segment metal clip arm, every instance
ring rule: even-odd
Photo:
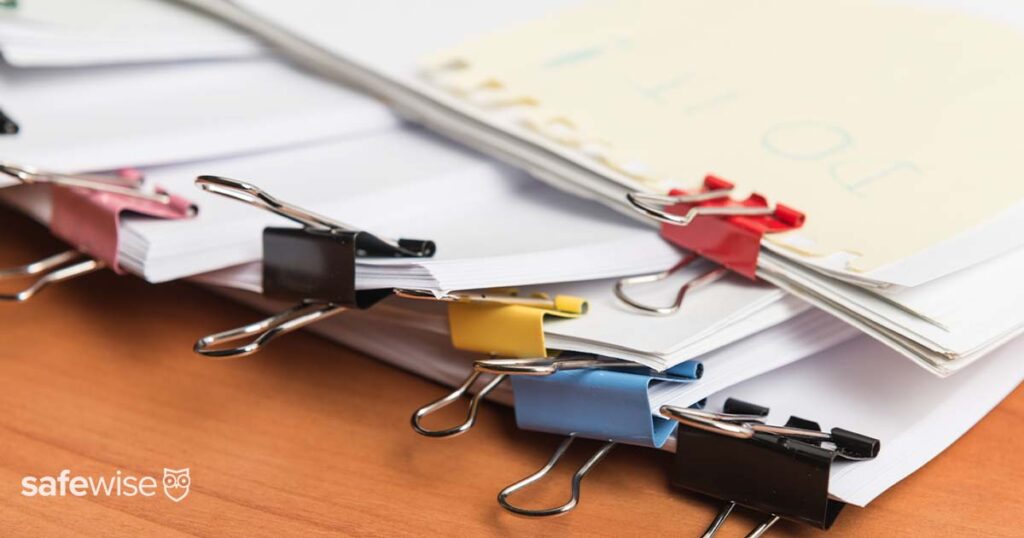
[[[699,216],[760,216],[773,214],[775,210],[773,207],[716,206],[692,205],[685,214],[679,215],[666,212],[663,207],[681,204],[691,204],[718,199],[727,198],[732,189],[722,189],[689,195],[671,196],[646,193],[629,193],[625,196],[635,210],[660,222],[680,226],[686,226]]]
[[[451,437],[463,434],[474,426],[479,406],[483,399],[510,375],[547,376],[560,371],[586,369],[647,370],[647,368],[637,364],[619,360],[597,358],[586,355],[571,355],[567,357],[551,358],[494,358],[479,360],[474,363],[474,371],[459,387],[447,395],[418,409],[411,418],[412,427],[416,432],[429,437]],[[439,430],[427,429],[422,423],[423,418],[451,405],[467,393],[483,374],[490,374],[495,376],[470,399],[465,421],[455,426]]]
[[[396,296],[407,299],[436,301],[440,302],[526,306],[536,308],[551,310],[564,310],[582,314],[587,311],[587,303],[581,299],[567,296],[557,296],[553,298],[545,296],[530,296],[508,295],[489,293],[448,292],[439,295],[427,290],[404,288],[397,288],[392,291]]]
[[[647,313],[664,316],[673,314],[679,310],[688,291],[719,279],[728,274],[728,269],[721,267],[715,267],[684,283],[677,292],[674,302],[667,306],[655,306],[644,304],[629,296],[626,291],[627,287],[639,284],[651,283],[663,280],[680,271],[700,259],[699,255],[691,253],[670,269],[659,273],[622,278],[617,281],[614,288],[614,293],[618,299],[629,306]]]
[[[531,517],[548,517],[564,514],[574,509],[577,505],[580,498],[581,482],[592,469],[597,464],[618,444],[609,440],[603,445],[577,469],[572,478],[570,499],[562,505],[543,509],[529,509],[514,505],[508,501],[508,497],[514,493],[540,480],[550,472],[565,453],[577,436],[573,434],[564,439],[550,459],[541,469],[527,477],[508,486],[499,493],[497,499],[499,504],[505,509],[516,514]]]
[[[197,340],[193,348],[195,353],[212,358],[231,358],[248,356],[258,351],[275,338],[341,312],[347,308],[331,303],[303,302],[285,311],[257,322],[238,328],[206,336]],[[247,338],[251,339],[247,344],[235,347],[220,347]]]
[[[717,532],[723,525],[732,512],[736,505],[736,502],[728,502],[723,507],[702,535],[702,538],[713,538]],[[762,536],[781,519],[778,515],[770,514],[768,518],[748,533],[746,538],[759,538]]]
[[[342,222],[316,213],[278,199],[251,183],[215,175],[201,175],[194,182],[202,190],[230,198],[271,212],[300,224],[305,227],[318,230],[358,232],[358,228]],[[408,240],[397,240],[363,232],[363,241],[383,245],[402,256],[415,257],[431,257],[436,249],[432,241]]]
[[[474,426],[477,416],[479,406],[483,398],[497,387],[507,376],[506,374],[497,375],[475,394],[470,400],[466,418],[461,424],[440,430],[432,430],[423,426],[421,422],[423,418],[440,410],[450,405],[467,393],[472,386],[484,372],[475,368],[473,373],[453,392],[440,399],[418,409],[411,418],[412,427],[418,433],[425,436],[442,438],[458,436],[466,432]]]
[[[76,187],[122,195],[168,205],[171,201],[171,197],[163,193],[142,191],[137,185],[127,182],[122,177],[92,174],[66,174],[39,170],[31,166],[19,165],[7,162],[0,162],[0,172],[25,184],[47,183],[67,187]]]
[[[476,361],[474,367],[477,371],[500,375],[548,376],[561,371],[588,369],[621,370],[649,372],[649,368],[639,364],[621,360],[601,358],[590,355],[582,355],[570,354],[554,358],[495,358]]]
[[[353,226],[322,216],[280,200],[255,185],[242,181],[214,175],[202,175],[195,180],[195,184],[203,190],[209,192],[230,198],[269,211],[310,228],[328,230],[357,231]]]
[[[105,266],[103,262],[89,258],[76,250],[69,250],[64,252],[44,258],[35,262],[11,268],[0,269],[0,280],[37,275],[42,275],[32,282],[28,287],[13,293],[0,294],[0,301],[24,302],[46,287],[57,283],[99,270]]]

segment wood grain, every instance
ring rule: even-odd
[[[570,516],[541,521],[518,518],[501,511],[494,499],[499,488],[537,469],[559,442],[555,437],[516,430],[510,411],[486,404],[474,431],[457,439],[433,440],[416,436],[407,424],[414,408],[442,394],[443,388],[307,334],[292,335],[249,359],[218,362],[199,358],[189,350],[195,337],[253,320],[258,314],[185,283],[154,285],[105,271],[47,290],[26,304],[0,304],[0,528],[5,535],[164,536],[277,536],[304,535],[395,536],[451,535],[474,536],[697,536],[716,511],[713,503],[669,489],[665,478],[669,454],[620,446],[584,481],[582,505]],[[1018,389],[981,423],[934,462],[881,497],[868,509],[847,508],[831,536],[1022,536],[1024,524],[1024,391]],[[163,467],[191,469],[192,493],[178,505],[165,498],[30,498],[20,495],[24,475],[55,475],[65,468],[84,475],[122,472],[161,476]],[[0,215],[0,266],[22,263],[61,248],[43,229],[4,210]],[[565,494],[569,473],[596,445],[584,444],[537,493],[537,502],[558,500]],[[756,521],[751,515],[739,513],[721,536],[742,536]],[[772,535],[817,536],[822,532],[786,523]]]

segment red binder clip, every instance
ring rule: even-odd
[[[756,279],[757,262],[762,238],[765,233],[785,232],[801,227],[805,218],[803,213],[781,204],[771,206],[763,195],[753,194],[745,200],[734,200],[730,196],[734,184],[709,174],[701,190],[693,193],[676,189],[665,195],[634,193],[627,195],[628,200],[639,211],[663,223],[661,229],[662,236],[674,244],[696,253],[748,278]]]

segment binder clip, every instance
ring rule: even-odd
[[[251,324],[200,338],[193,347],[195,353],[216,358],[247,356],[258,351],[275,338],[350,308],[369,308],[392,293],[391,289],[356,290],[356,258],[361,257],[431,257],[436,251],[433,241],[403,239],[393,240],[374,235],[279,200],[251,184],[218,176],[204,175],[194,181],[201,189],[261,208],[301,224],[302,228],[267,227],[263,231],[262,293],[269,298],[298,301],[297,305],[273,316]],[[221,347],[248,338],[248,343],[235,347]]]
[[[687,361],[663,373],[655,372],[638,364],[614,361],[624,366],[585,370],[567,370],[562,374],[544,379],[524,377],[513,378],[516,403],[516,420],[520,428],[557,434],[566,436],[549,460],[540,470],[504,488],[498,495],[498,502],[505,509],[517,514],[532,517],[545,517],[563,514],[575,508],[579,502],[581,481],[616,445],[624,443],[655,448],[663,446],[677,425],[669,419],[652,416],[650,410],[649,387],[654,381],[693,382],[702,376],[703,366],[697,361]],[[542,479],[551,471],[578,436],[603,441],[601,446],[573,475],[569,499],[561,505],[542,509],[528,509],[513,504],[508,500],[512,494]]]
[[[461,385],[449,394],[418,409],[412,416],[411,423],[414,430],[421,435],[438,438],[453,437],[463,434],[475,425],[479,404],[485,397],[510,376],[547,376],[559,372],[583,369],[619,369],[628,370],[635,369],[639,366],[629,362],[577,354],[567,354],[562,356],[546,358],[492,358],[475,361],[472,372]],[[428,429],[421,423],[424,418],[452,404],[466,394],[482,375],[492,375],[492,379],[471,397],[465,421],[458,425],[439,430]]]
[[[0,111],[0,135],[11,135],[16,134],[20,131],[18,124],[1,110]],[[0,6],[4,6],[2,2],[0,2]]]
[[[12,293],[0,294],[0,301],[24,302],[45,287],[108,267],[118,273],[122,272],[117,262],[118,228],[122,212],[131,212],[161,218],[184,218],[195,213],[194,207],[184,199],[163,192],[141,190],[142,176],[137,170],[127,169],[114,174],[65,174],[40,170],[32,167],[0,161],[0,172],[22,184],[47,184],[52,186],[52,214],[50,227],[53,234],[77,247],[18,267],[0,269],[0,280],[40,276],[26,288]]]
[[[567,296],[557,296],[553,299],[543,295],[522,297],[513,293],[450,293],[439,295],[420,290],[398,289],[393,292],[401,298],[448,302],[449,322],[454,348],[487,353],[491,358],[476,361],[472,372],[455,391],[418,409],[411,418],[412,427],[417,433],[429,437],[454,437],[467,432],[475,423],[480,402],[510,375],[544,376],[569,369],[604,367],[620,367],[618,363],[627,363],[576,355],[561,357],[549,356],[544,342],[543,321],[547,315],[570,318],[584,314],[588,305],[582,298]],[[424,418],[452,404],[468,393],[482,375],[494,375],[470,400],[465,421],[458,425],[438,430],[430,430],[421,423]]]
[[[681,423],[677,433],[677,450],[671,475],[672,485],[713,497],[726,503],[703,535],[711,538],[721,526],[737,504],[767,514],[768,518],[749,533],[748,537],[761,537],[782,517],[828,530],[845,504],[829,498],[828,487],[831,466],[834,460],[868,460],[876,457],[880,449],[879,440],[839,428],[824,433],[816,422],[792,416],[783,427],[763,424],[769,408],[728,398],[721,413],[667,406],[661,408],[661,414]]]
[[[469,377],[452,393],[417,410],[411,418],[412,428],[419,434],[430,437],[454,437],[465,433],[475,424],[479,405],[483,398],[510,376],[548,376],[560,372],[592,370],[634,371],[647,369],[642,366],[625,361],[603,358],[582,354],[564,354],[553,358],[491,358],[476,361]],[[529,509],[512,504],[508,498],[516,492],[544,478],[554,467],[578,436],[573,432],[564,439],[546,464],[538,471],[502,489],[497,498],[499,505],[510,512],[529,517],[548,517],[564,514],[572,510],[578,505],[582,480],[619,442],[608,440],[577,469],[572,478],[570,499],[566,502],[554,507],[539,509]],[[439,430],[429,430],[421,424],[423,418],[453,403],[467,393],[480,376],[489,373],[493,378],[471,397],[465,421],[459,425]]]
[[[676,189],[665,195],[646,193],[627,193],[627,201],[639,212],[662,223],[661,233],[664,238],[674,244],[711,260],[723,267],[751,279],[757,280],[757,264],[762,237],[767,233],[778,233],[798,229],[806,219],[803,213],[782,204],[770,204],[764,196],[754,193],[744,200],[734,200],[730,196],[734,187],[732,183],[712,175],[707,175],[702,190],[695,193]]]
[[[437,296],[427,292],[411,290],[396,290],[396,294],[406,298],[444,301],[449,304],[449,322],[454,348],[487,353],[491,358],[475,361],[473,370],[464,382],[451,393],[418,409],[411,418],[412,427],[419,434],[430,437],[455,437],[474,427],[480,402],[506,379],[512,379],[514,388],[519,380],[587,372],[622,372],[648,374],[632,376],[642,380],[645,400],[642,415],[651,418],[649,404],[646,400],[646,388],[651,379],[662,376],[637,363],[574,353],[556,353],[548,350],[544,339],[544,317],[551,315],[571,319],[585,313],[587,303],[579,297],[557,296],[553,299],[543,295],[524,297],[513,294],[449,294]],[[567,513],[576,507],[579,501],[581,481],[619,442],[609,439],[574,473],[569,500],[558,506],[534,510],[513,505],[508,499],[512,494],[544,478],[560,459],[579,435],[572,433],[566,437],[545,466],[535,473],[504,488],[498,493],[498,502],[503,508],[517,514],[532,517],[546,517]],[[424,418],[454,403],[468,393],[484,374],[493,376],[470,400],[465,420],[461,424],[433,431],[422,424]],[[699,377],[702,370],[698,363],[686,365],[690,379]],[[636,393],[627,389],[619,392],[629,394]],[[517,421],[521,413],[517,407]]]

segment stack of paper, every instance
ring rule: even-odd
[[[419,49],[408,43],[385,43],[366,32],[348,32],[311,20],[310,13],[326,7],[313,1],[283,9],[267,1],[245,0],[241,9],[212,0],[190,1],[253,31],[320,71],[351,80],[393,101],[405,114],[466,142],[531,169],[539,178],[626,210],[626,192],[694,188],[705,173],[714,172],[805,212],[809,221],[800,231],[767,238],[761,265],[761,276],[860,326],[899,351],[945,376],[1024,329],[1024,312],[1006,316],[999,304],[980,302],[947,276],[1017,249],[1021,240],[1005,235],[1022,220],[1020,184],[1004,174],[1020,148],[1011,131],[1024,78],[1000,68],[1024,48],[1019,32],[949,11],[843,3],[790,2],[758,8],[747,17],[736,17],[733,4],[662,3],[637,11],[623,2],[583,8],[445,50],[428,61],[428,85],[418,78]],[[503,12],[453,4],[418,29],[416,43],[447,47],[458,38],[556,11],[527,3]],[[723,32],[744,38],[726,50],[700,55],[701,46]],[[951,43],[970,43],[970,47],[935,47],[931,31],[940,27]],[[985,314],[966,320],[948,314],[976,303]],[[399,7],[383,4],[364,16],[382,19]],[[351,6],[336,2],[326,20],[341,19]],[[816,32],[829,34],[813,51],[804,46]],[[858,37],[865,26],[876,36],[868,50]],[[919,295],[943,296],[941,308],[917,299]],[[898,44],[905,57],[931,59],[908,63],[890,52]],[[810,29],[800,22],[812,12],[822,25]],[[897,93],[886,82],[895,73],[902,77]],[[980,131],[1004,134],[982,139],[965,134]],[[989,178],[984,189],[970,188],[978,176]],[[989,327],[988,333],[965,336],[976,325]],[[913,230],[891,230],[895,223],[913,223]],[[761,61],[767,57],[790,59],[785,63]],[[674,51],[695,51],[680,59]],[[833,95],[857,95],[840,102]]]
[[[275,256],[264,251],[264,229],[281,226],[345,251],[350,268],[296,287],[339,284],[340,293],[294,292],[303,303],[328,313],[311,330],[431,379],[458,387],[497,346],[460,344],[453,297],[502,310],[539,312],[529,334],[512,331],[515,315],[489,317],[484,338],[540,342],[510,357],[546,361],[568,370],[516,377],[488,396],[516,407],[519,424],[543,431],[660,448],[674,427],[662,407],[720,409],[728,396],[771,407],[770,424],[795,415],[878,438],[883,451],[871,461],[830,461],[830,497],[863,506],[951,444],[1024,378],[1013,355],[1024,343],[1024,288],[1016,283],[1024,264],[1024,184],[1011,175],[1024,144],[1015,133],[1024,116],[1024,75],[1011,68],[1024,53],[1021,27],[992,23],[992,16],[1020,22],[1022,11],[988,2],[805,0],[586,4],[572,0],[485,4],[464,0],[420,5],[401,2],[226,0],[132,1],[100,11],[63,0],[38,0],[0,13],[0,105],[21,127],[16,135],[0,135],[0,160],[63,173],[141,169],[149,183],[189,200],[199,212],[190,219],[164,220],[116,212],[111,222],[117,268],[155,283],[187,278],[269,313],[290,307],[260,294],[273,287],[267,271],[282,261],[331,268],[335,251]],[[638,208],[627,194],[697,190],[709,172],[738,185],[727,195],[738,201],[755,192],[804,214],[802,226],[754,238],[749,277],[715,270],[734,238],[698,252],[708,258],[674,270],[691,252],[671,240],[673,223],[656,232],[658,208]],[[195,187],[198,175],[244,180],[286,203],[345,227],[310,230],[267,210]],[[65,186],[25,185],[0,174],[0,200],[51,226]],[[356,230],[383,238],[432,240],[437,252],[425,257],[373,257],[350,236]],[[639,413],[606,414],[526,400],[525,383],[569,404],[592,400]],[[241,331],[260,345],[317,317],[281,322],[273,317]],[[406,291],[426,301],[392,295],[360,311],[354,290]],[[685,291],[679,311],[661,316],[640,312],[634,304],[667,305]],[[522,418],[532,406],[552,422],[543,426]],[[503,377],[474,385],[472,376],[464,385],[487,394]],[[564,365],[582,354],[594,362],[581,372]],[[651,282],[623,284],[622,277],[665,273]],[[556,315],[560,298],[580,307],[563,317]],[[640,437],[619,433],[623,421],[642,430]],[[757,431],[787,442],[807,436]],[[640,400],[622,397],[624,386],[639,387]],[[730,225],[729,217],[698,216]]]

